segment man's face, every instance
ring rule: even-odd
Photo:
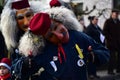
[[[93,24],[96,25],[97,25],[98,21],[98,19],[99,18],[95,17],[94,18],[92,21]]]
[[[28,30],[28,26],[30,21],[33,16],[33,12],[28,8],[24,8],[26,9],[21,9],[16,11],[16,18],[19,29],[21,29],[23,31],[27,31]]]
[[[52,24],[50,28],[46,34],[45,37],[50,41],[55,44],[61,43],[65,43],[68,42],[69,38],[68,30],[66,29],[64,25],[58,22],[54,21],[52,21],[52,23],[50,24]]]
[[[117,19],[119,14],[116,12],[112,12],[111,18],[112,17],[113,19]]]

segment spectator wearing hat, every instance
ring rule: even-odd
[[[19,49],[24,52],[23,47],[21,46],[23,46],[22,42],[26,41],[27,43],[29,40],[29,39],[28,35],[39,36],[43,35],[42,36],[44,37],[45,45],[41,51],[37,51],[40,49],[37,50],[32,48],[31,50],[33,49],[32,54],[34,56],[31,61],[36,64],[30,64],[32,65],[27,72],[29,72],[29,73],[35,69],[42,67],[43,67],[47,75],[46,76],[49,74],[49,76],[53,77],[54,80],[87,80],[86,61],[86,60],[91,61],[93,61],[96,65],[100,65],[105,63],[108,61],[109,57],[109,51],[104,47],[98,44],[92,39],[83,33],[79,32],[81,31],[76,31],[80,29],[80,25],[78,21],[71,13],[65,14],[64,13],[68,12],[68,8],[66,11],[66,8],[52,8],[51,10],[46,13],[39,13],[34,16],[31,20],[29,25],[30,31],[25,34],[21,39],[20,46],[19,44]],[[25,60],[29,57],[26,57],[24,61],[23,59],[23,69],[27,63],[27,60]],[[89,54],[88,51],[89,53],[88,47],[92,48],[91,50],[95,53],[93,54]],[[18,59],[16,63],[16,65],[19,65],[20,59]],[[35,55],[33,54],[35,51],[39,53],[40,54]],[[51,80],[48,76],[45,80]],[[25,55],[25,53],[20,53],[23,55]],[[13,65],[13,67],[17,67],[18,66]],[[24,75],[24,73],[21,74]],[[41,42],[40,40],[40,42],[39,45]],[[57,9],[57,13],[56,11]]]
[[[119,10],[113,9],[111,13],[111,14],[110,18],[105,21],[103,29],[104,34],[106,38],[106,45],[107,47],[110,51],[110,60],[108,64],[108,74],[113,74],[111,75],[115,74],[114,69],[116,69],[116,73],[120,73],[120,57],[119,59],[120,55],[120,45],[119,47],[120,43],[120,36],[119,38],[120,34],[120,30],[119,32],[120,28],[120,20],[118,18],[119,14]]]
[[[8,58],[3,58],[0,63],[0,80],[11,80],[11,76],[10,72],[11,68],[11,60]]]
[[[23,34],[27,31],[29,22],[32,17],[33,17],[34,13],[36,13],[42,10],[43,8],[43,4],[39,1],[38,0],[36,4],[36,1],[27,2],[29,1],[27,0],[8,0],[5,6],[4,7],[4,8],[1,15],[1,22],[0,27],[1,25],[1,31],[5,40],[5,42],[7,49],[9,53],[9,55],[11,58],[10,54],[17,53],[18,53],[18,49],[17,48],[19,41],[19,40]],[[12,54],[12,59],[15,59],[16,58],[16,54],[14,54],[13,56]],[[39,9],[38,7],[39,4]]]

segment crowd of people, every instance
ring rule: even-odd
[[[97,78],[101,78],[97,75],[96,71],[97,73],[96,67],[98,67],[109,62],[108,70],[108,74],[115,74],[114,69],[116,69],[116,73],[120,73],[120,61],[119,56],[120,58],[119,43],[120,45],[119,38],[120,33],[119,30],[120,22],[118,18],[119,13],[120,12],[116,10],[112,10],[110,18],[106,20],[104,25],[103,30],[99,27],[98,22],[98,17],[96,16],[90,16],[88,19],[90,20],[90,24],[86,27],[83,22],[82,26],[73,11],[70,5],[62,1],[58,0],[51,0],[49,4],[49,8],[44,5],[41,1],[18,0],[8,0],[7,2],[1,10],[1,15],[0,30],[2,38],[1,43],[3,44],[0,48],[0,80],[88,80],[88,78],[92,79]],[[80,20],[84,21],[83,18]]]

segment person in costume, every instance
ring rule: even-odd
[[[0,25],[1,31],[5,40],[5,43],[7,47],[7,49],[9,53],[10,54],[17,53],[18,51],[17,47],[19,43],[19,41],[22,35],[27,31],[29,22],[31,18],[32,18],[35,13],[42,11],[45,7],[40,1],[34,1],[28,2],[28,0],[8,0],[5,6],[4,7],[4,8],[1,15],[1,23]],[[13,55],[13,60],[15,57],[15,55]],[[9,56],[10,58],[10,55]]]
[[[23,55],[26,57],[22,57],[22,61],[21,59],[16,60],[14,63],[15,65],[11,66],[14,68],[18,68],[21,73],[23,79],[22,80],[26,79],[24,78],[23,77],[30,76],[34,73],[40,68],[44,68],[44,70],[41,74],[38,80],[63,80],[87,80],[87,74],[86,67],[86,63],[91,61],[92,62],[97,65],[101,65],[109,61],[109,53],[108,49],[97,43],[91,38],[85,34],[77,30],[81,29],[80,28],[78,20],[73,16],[68,9],[60,7],[54,7],[56,8],[52,8],[46,13],[39,13],[34,16],[31,20],[29,26],[29,32],[26,32],[24,36],[21,38],[19,48],[19,54]],[[29,49],[26,56],[27,49],[23,49],[24,43],[31,43],[30,39],[33,39],[34,46],[39,43],[39,44],[42,43],[45,45],[41,48],[42,47],[38,47],[38,49],[34,49],[33,45],[31,48],[31,56],[29,56]],[[37,38],[37,40],[38,41],[34,42],[35,38],[35,36],[40,36],[42,35],[44,37],[42,41]],[[22,68],[20,71],[19,66],[21,63]],[[31,61],[30,65],[32,66],[28,67],[30,61]],[[69,12],[68,14],[63,14],[67,12]],[[26,75],[25,73],[30,73]],[[44,76],[46,76],[46,78],[44,79]],[[42,50],[39,51],[40,48]],[[36,52],[38,53],[33,53]],[[31,34],[31,38],[30,36]],[[42,74],[42,78],[41,76]]]
[[[11,66],[11,60],[8,58],[2,58],[2,60],[0,62],[0,80],[11,80],[11,72],[10,74]]]

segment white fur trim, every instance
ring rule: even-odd
[[[8,65],[4,63],[0,63],[0,66],[4,66],[8,68],[10,71],[11,69],[9,65],[8,67]]]
[[[41,53],[41,51],[45,45],[44,42],[44,41],[42,37],[43,36],[38,36],[28,32],[26,32],[20,40],[19,47],[18,45],[19,51],[19,53],[22,55],[27,56],[25,57],[29,56],[30,52],[32,52],[32,55],[35,56],[36,56],[36,55]]]
[[[43,1],[29,1],[30,7],[34,12],[35,13],[45,11],[45,10],[50,8],[50,7],[47,3],[43,3]]]
[[[80,24],[78,20],[73,12],[74,11],[70,11],[72,10],[66,8],[62,6],[60,7],[54,7],[46,11],[51,17],[55,17],[53,18],[55,19],[62,22],[68,30],[72,30],[83,31],[83,28]]]

